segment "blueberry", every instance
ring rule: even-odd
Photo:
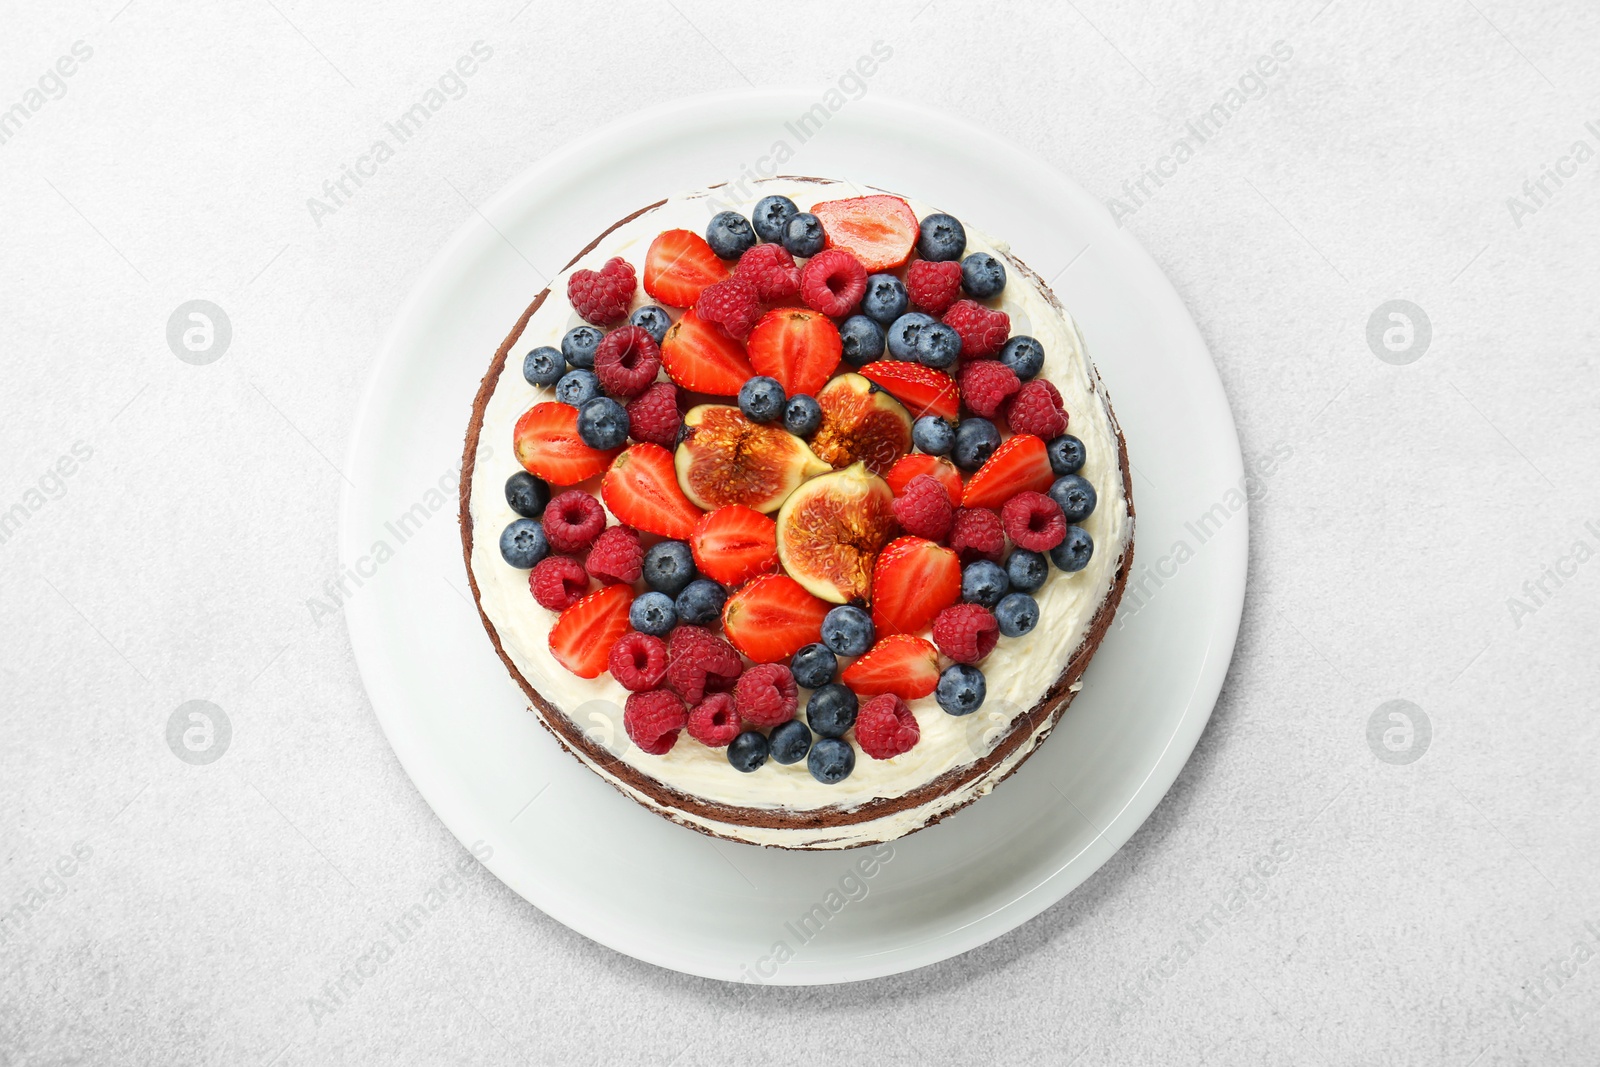
[[[821,738],[812,746],[808,760],[808,768],[815,779],[824,784],[836,784],[849,776],[854,767],[855,755],[853,748],[846,742],[836,738]]]
[[[812,694],[806,708],[806,717],[811,729],[820,737],[835,738],[843,736],[855,723],[859,706],[858,697],[849,689],[840,683],[830,683],[819,688]]]
[[[657,305],[646,305],[632,311],[628,319],[629,324],[643,328],[659,346],[667,330],[671,325],[671,318],[666,310]]]
[[[784,409],[783,418],[785,429],[796,436],[808,438],[816,432],[822,420],[822,410],[819,403],[813,397],[801,394],[789,399]]]
[[[756,235],[749,221],[736,211],[724,211],[714,215],[707,228],[705,237],[713,252],[720,258],[727,260],[736,260],[756,243]]]
[[[1016,547],[1007,560],[1006,568],[1011,587],[1015,590],[1032,593],[1041,587],[1048,576],[1049,564],[1044,554]]]
[[[583,368],[592,368],[596,349],[604,335],[603,331],[593,326],[581,325],[568,331],[564,336],[561,343],[561,352],[566,361],[574,367]]]
[[[1064,434],[1048,442],[1047,451],[1053,472],[1058,475],[1076,474],[1082,467],[1086,458],[1086,451],[1082,441],[1071,434]]]
[[[1020,380],[1026,381],[1036,376],[1042,368],[1044,359],[1044,348],[1033,336],[1017,335],[1008,339],[998,355],[998,361],[1009,367]]]
[[[915,446],[923,452],[934,455],[947,455],[954,443],[954,428],[949,421],[935,415],[924,415],[917,418],[913,425],[912,435]]]
[[[668,540],[659,542],[646,551],[643,562],[643,578],[652,589],[676,597],[697,575],[690,548],[685,542]]]
[[[920,328],[914,345],[915,359],[926,366],[938,369],[949,368],[955,364],[961,352],[961,338],[955,329],[942,323],[933,323]]]
[[[1060,507],[1068,523],[1079,523],[1094,511],[1097,500],[1096,493],[1091,483],[1079,474],[1069,474],[1056,479],[1048,492]]]
[[[885,331],[880,325],[864,315],[850,316],[840,327],[842,350],[845,361],[855,366],[862,366],[881,357],[885,348]]]
[[[555,387],[555,395],[558,400],[574,407],[580,407],[588,401],[600,395],[600,385],[598,377],[590,370],[581,368],[568,371],[558,380]]]
[[[825,236],[822,224],[819,218],[813,214],[802,212],[792,216],[785,225],[781,244],[794,256],[801,257],[812,256],[821,251],[825,243]]]
[[[677,596],[675,606],[680,621],[693,625],[702,626],[714,625],[720,617],[726,595],[724,588],[716,582],[706,578],[697,578],[688,583]]]
[[[778,242],[782,241],[786,225],[798,212],[797,205],[789,198],[779,195],[771,195],[761,199],[755,206],[751,219],[754,230],[763,241]]]
[[[765,376],[756,376],[746,380],[738,392],[738,406],[745,416],[753,422],[768,423],[780,418],[784,412],[786,400],[783,388],[776,379]]]
[[[771,757],[777,763],[783,765],[791,765],[806,757],[812,745],[812,733],[805,723],[792,719],[779,725],[772,730],[768,739]]]
[[[1034,598],[1026,593],[1015,592],[1003,597],[993,611],[1002,635],[1009,637],[1019,637],[1031,632],[1039,622],[1039,608]]]
[[[978,252],[967,256],[962,262],[961,270],[963,287],[968,294],[977,299],[986,299],[997,295],[1005,288],[1007,277],[1004,265],[996,258],[986,253]]]
[[[919,334],[924,327],[933,325],[937,321],[930,316],[920,312],[911,312],[898,317],[887,329],[887,349],[893,358],[904,361],[913,362],[918,359],[915,348]]]
[[[858,656],[867,652],[874,642],[875,634],[873,623],[866,611],[854,606],[840,606],[830,610],[822,621],[821,631],[824,644],[838,655]]]
[[[1006,570],[996,563],[989,560],[978,560],[968,564],[962,573],[961,596],[964,601],[992,609],[1010,591],[1010,580]]]
[[[837,670],[837,660],[833,652],[821,643],[812,643],[801,648],[792,658],[790,669],[796,684],[809,689],[819,689],[833,681]]]
[[[524,377],[532,386],[551,386],[566,372],[567,364],[560,351],[550,346],[540,346],[529,351],[525,356],[523,366]]]
[[[504,559],[510,566],[520,569],[531,569],[548,554],[549,547],[544,530],[540,522],[529,518],[520,518],[507,525],[500,538],[500,550]]]
[[[605,450],[619,447],[626,442],[629,431],[629,417],[623,405],[611,397],[597,396],[585,402],[579,410],[577,429],[580,439],[591,448]]]
[[[765,736],[755,730],[746,730],[737,736],[729,745],[727,751],[727,760],[737,770],[748,773],[758,770],[766,761],[769,754],[769,743]]]
[[[635,630],[648,635],[665,637],[677,623],[677,613],[672,597],[663,592],[651,591],[642,594],[633,600],[629,612],[629,622]]]
[[[947,261],[959,259],[965,250],[966,238],[964,228],[958,220],[947,214],[940,213],[926,216],[920,223],[917,250],[923,259],[935,261]]]
[[[977,710],[983,703],[986,696],[986,680],[981,670],[974,666],[957,663],[945,669],[940,675],[935,694],[939,705],[949,714],[956,716],[965,716]]]
[[[860,306],[863,313],[886,327],[907,311],[909,299],[905,284],[895,275],[886,273],[872,274],[867,278],[866,287]]]
[[[975,471],[987,460],[1000,443],[1000,434],[992,421],[979,417],[971,417],[961,421],[955,429],[952,457],[956,465],[965,471]]]
[[[518,471],[507,479],[505,486],[505,494],[508,505],[519,515],[529,518],[537,518],[541,516],[550,498],[550,493],[547,483],[525,471]]]
[[[1050,560],[1061,570],[1067,572],[1075,572],[1083,569],[1089,563],[1094,548],[1091,536],[1081,526],[1069,525],[1065,537],[1061,543],[1049,551]]]

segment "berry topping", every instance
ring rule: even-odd
[[[579,368],[566,372],[557,382],[554,388],[555,396],[560,402],[576,408],[602,393],[598,377],[591,370]]]
[[[853,662],[841,675],[841,682],[863,697],[891,693],[908,700],[927,696],[935,690],[939,674],[938,651],[928,640],[918,636],[900,634],[884,637],[866,654]]]
[[[662,592],[648,591],[636,597],[630,608],[630,623],[635,630],[645,634],[660,637],[667,635],[677,623],[675,604],[672,597]]]
[[[741,341],[746,339],[762,313],[755,286],[736,276],[708,286],[700,294],[694,305],[694,310],[701,320],[717,325],[731,337]]]
[[[791,765],[805,758],[812,745],[812,732],[806,724],[796,719],[791,719],[774,728],[769,735],[769,746],[771,758],[780,765]]]
[[[660,347],[662,363],[673,382],[685,389],[721,396],[735,396],[746,380],[755,375],[743,345],[726,335],[721,328],[703,320],[691,309],[670,327]]]
[[[659,637],[636,632],[624,634],[611,648],[608,658],[608,669],[617,682],[631,692],[642,692],[657,688],[666,676],[667,661],[667,646]]]
[[[1018,493],[1004,504],[1001,512],[1003,525],[1007,534],[1017,546],[1035,552],[1043,552],[1055,547],[1065,538],[1067,524],[1060,508],[1052,498],[1040,492],[1024,491]]]
[[[1005,267],[998,259],[986,253],[979,252],[966,256],[961,262],[962,287],[971,296],[978,299],[986,299],[996,296],[1005,288],[1007,277]]]
[[[961,337],[954,329],[942,323],[934,323],[923,327],[918,333],[914,348],[917,362],[932,368],[943,369],[955,365],[961,353]]]
[[[755,245],[757,237],[748,219],[732,210],[717,213],[710,221],[706,233],[707,244],[716,255],[725,260],[737,260],[746,251]]]
[[[610,463],[615,454],[614,450],[597,450],[584,443],[578,432],[578,411],[569,405],[555,402],[546,402],[533,406],[519,418],[514,430],[514,447],[517,459],[525,469],[554,485],[573,485],[601,473]]]
[[[883,273],[869,275],[860,306],[861,312],[886,327],[906,312],[908,305],[908,295],[906,285],[896,275]]]
[[[898,362],[890,360],[871,363],[861,369],[861,375],[903,403],[914,419],[929,414],[951,420],[957,419],[959,411],[960,396],[955,379],[945,372],[913,362]]]
[[[950,537],[950,547],[957,553],[964,564],[979,559],[987,559],[998,562],[1004,555],[1004,527],[1000,516],[996,511],[981,507],[962,507],[957,510]]]
[[[785,663],[801,648],[821,638],[824,617],[829,614],[829,605],[808,592],[793,578],[783,574],[770,574],[753,579],[728,598],[723,614],[723,626],[728,638],[739,651],[757,663]]]
[[[1005,312],[987,308],[971,300],[964,299],[956,302],[943,316],[943,322],[952,327],[962,336],[962,358],[973,359],[993,355],[1001,350],[1009,335],[1010,323],[1009,317]]]
[[[1037,379],[1024,383],[1006,406],[1006,419],[1013,433],[1033,435],[1047,441],[1060,436],[1067,428],[1068,418],[1057,389],[1051,382],[1043,379]]]
[[[620,447],[627,441],[629,426],[626,409],[617,401],[607,396],[599,396],[591,399],[579,408],[578,433],[581,440],[592,448],[607,450]]]
[[[738,407],[746,418],[755,423],[769,423],[781,418],[786,401],[785,390],[778,380],[770,376],[759,375],[751,378],[743,384],[738,393]]]
[[[875,632],[871,617],[867,612],[858,607],[847,605],[829,609],[821,625],[821,637],[825,646],[838,655],[857,656],[864,654],[873,644]]]
[[[548,485],[540,479],[524,471],[519,471],[510,476],[505,483],[505,495],[509,507],[519,515],[530,518],[541,517],[550,497]]]
[[[1094,511],[1097,501],[1097,495],[1092,483],[1080,475],[1074,474],[1057,478],[1049,488],[1049,495],[1060,507],[1067,523],[1080,523]]]
[[[910,481],[919,475],[928,474],[944,486],[953,504],[959,504],[963,489],[962,481],[959,473],[949,460],[926,454],[911,454],[898,461],[885,476],[885,480],[894,493],[899,494]]]
[[[876,272],[896,269],[906,262],[917,239],[918,225],[915,213],[904,199],[890,195],[878,194],[824,202],[814,205],[813,212],[821,220],[829,248],[847,250],[868,269]]]
[[[1050,488],[1053,478],[1045,444],[1038,438],[1027,434],[1017,434],[998,447],[966,484],[962,502],[964,506],[996,508],[1019,492],[1041,492]]]
[[[605,263],[599,271],[577,270],[570,276],[567,287],[567,296],[577,314],[586,321],[595,325],[603,326],[621,320],[627,312],[637,286],[636,276],[632,265],[620,257],[613,257]]]
[[[979,417],[964,418],[957,426],[951,454],[955,464],[963,470],[975,471],[988,461],[1001,442],[999,431],[991,420]]]
[[[935,693],[936,698],[942,709],[952,716],[962,716],[970,714],[980,708],[986,696],[986,680],[981,670],[971,665],[956,663],[942,671]]]
[[[917,362],[916,351],[916,342],[921,330],[937,321],[932,317],[921,312],[907,312],[896,319],[887,327],[886,344],[891,359],[909,362]]]
[[[915,249],[924,260],[939,261],[958,261],[965,249],[966,237],[964,228],[960,221],[948,214],[938,213],[927,216],[921,221]]]
[[[771,518],[743,505],[728,505],[702,515],[694,525],[689,541],[699,572],[726,586],[737,586],[754,577],[777,569],[776,523]]]
[[[807,760],[808,768],[814,779],[823,784],[836,784],[849,776],[853,769],[855,760],[854,749],[846,742],[837,738],[824,737],[817,740],[811,749]]]
[[[682,422],[677,403],[677,387],[670,382],[657,381],[627,405],[630,433],[638,440],[671,449],[676,447]]]
[[[1034,592],[1044,584],[1049,572],[1049,564],[1046,555],[1018,548],[1011,553],[1006,562],[1006,570],[1010,585],[1013,589],[1024,592]]]
[[[737,709],[741,718],[753,725],[771,727],[792,719],[798,705],[797,686],[787,666],[774,663],[756,664],[745,670],[736,683],[734,693]]]
[[[530,589],[534,598],[541,606],[554,611],[562,611],[576,603],[588,592],[590,581],[588,573],[578,561],[566,556],[549,556],[534,567],[530,574]]]
[[[644,329],[658,345],[671,325],[671,317],[665,309],[657,305],[644,305],[631,312],[628,317],[628,324]]]
[[[985,658],[994,648],[999,636],[999,628],[994,615],[987,609],[977,604],[961,603],[950,606],[939,613],[933,624],[933,639],[940,652],[959,663],[974,664]]]
[[[1060,569],[1065,572],[1075,572],[1083,569],[1091,559],[1094,545],[1091,536],[1081,526],[1069,525],[1065,537],[1061,543],[1049,552],[1050,560]]]
[[[805,646],[796,652],[790,663],[790,670],[798,685],[812,689],[818,689],[832,682],[837,672],[837,658],[825,645],[817,642]]]
[[[718,582],[704,578],[695,578],[676,596],[675,605],[680,621],[696,626],[714,626],[720,619],[726,598],[726,591]]]
[[[998,357],[999,361],[1012,369],[1019,379],[1026,381],[1035,377],[1042,369],[1044,358],[1044,348],[1034,337],[1018,335],[1010,338],[1001,349]]]
[[[847,319],[839,328],[843,358],[853,366],[862,366],[880,358],[884,354],[886,338],[883,327],[864,315],[854,315]]]
[[[1019,637],[1031,632],[1039,621],[1039,608],[1034,598],[1025,593],[1017,592],[1008,595],[1002,599],[994,610],[995,616],[1000,632],[1006,637]]]
[[[531,385],[547,387],[553,385],[567,370],[566,360],[557,349],[549,346],[541,346],[531,350],[524,356],[523,369],[524,377]]]
[[[604,584],[621,584],[630,585],[638,580],[642,572],[643,551],[636,531],[627,526],[613,526],[601,533],[596,540],[584,564],[591,577]]]
[[[1009,368],[994,360],[975,360],[963,365],[957,378],[963,400],[968,409],[977,415],[992,419],[1000,410],[1005,401],[1020,390],[1021,383]]]
[[[734,276],[753,285],[759,299],[764,303],[776,303],[790,299],[799,292],[801,273],[792,256],[781,244],[762,244],[750,249],[740,259]]]
[[[970,564],[963,570],[961,585],[961,600],[992,609],[1010,590],[1010,579],[1006,570],[997,563],[986,559],[979,559]]]
[[[748,730],[737,735],[728,747],[727,756],[729,763],[737,770],[749,774],[760,768],[766,762],[769,752],[769,743],[767,738],[758,731]]]
[[[821,425],[822,411],[820,405],[813,397],[802,394],[791,397],[784,408],[783,421],[785,430],[797,436],[810,438]]]
[[[758,201],[752,213],[751,220],[753,229],[763,242],[781,242],[787,222],[798,213],[798,207],[790,198],[779,195],[769,195]]]
[[[705,698],[708,692],[728,692],[732,690],[742,671],[742,663],[736,651],[725,641],[708,631],[692,625],[681,625],[673,630],[668,642],[667,683],[691,704],[697,704]]]
[[[879,556],[874,567],[872,617],[876,631],[887,634],[919,632],[924,629],[941,610],[959,600],[962,587],[961,567],[956,553],[919,537],[901,537],[890,543]],[[943,489],[935,486],[939,496],[944,497]]]
[[[584,597],[563,611],[550,631],[548,641],[552,654],[563,666],[579,677],[595,678],[607,669],[610,649],[628,630],[632,591],[627,585],[611,585]]]
[[[875,759],[890,759],[912,749],[920,740],[920,728],[910,708],[900,696],[888,693],[872,698],[862,705],[856,723],[856,738],[863,752]]]
[[[671,750],[681,730],[687,725],[688,717],[684,703],[676,694],[664,689],[633,693],[625,700],[624,727],[631,740],[643,751],[652,755],[662,755]]]
[[[909,265],[906,282],[910,303],[920,310],[930,315],[943,315],[960,296],[962,280],[961,264],[951,261],[939,262],[927,260],[919,260]]]
[[[727,277],[731,268],[715,254],[703,238],[688,230],[676,229],[663,232],[654,239],[646,255],[643,274],[643,283],[646,293],[661,303],[672,307],[687,308],[693,305],[704,288]]]
[[[677,480],[673,454],[659,445],[641,442],[633,445],[616,457],[602,482],[601,491],[605,504],[619,520],[646,532],[680,540],[688,537],[702,513],[684,494]]]
[[[589,548],[606,524],[606,513],[599,500],[581,490],[568,490],[555,497],[547,507],[543,519],[544,528],[552,549],[562,553],[577,553]]]
[[[730,744],[741,732],[741,725],[732,693],[721,692],[711,694],[694,706],[689,715],[687,728],[691,737],[710,748],[721,748]]]
[[[954,427],[948,420],[936,415],[924,415],[917,418],[913,425],[913,443],[921,452],[933,455],[944,455],[949,453],[954,443]]]
[[[893,510],[896,518],[906,533],[935,542],[942,542],[950,531],[954,516],[954,506],[944,485],[930,474],[921,474],[911,479],[894,501]]]
[[[1047,449],[1050,463],[1055,474],[1060,475],[1074,474],[1081,470],[1086,458],[1086,450],[1082,441],[1071,434],[1064,434],[1048,443]]]
[[[659,542],[646,551],[642,571],[643,578],[652,589],[674,597],[697,576],[689,545],[682,541],[669,540]]]
[[[826,240],[821,220],[814,214],[802,212],[792,216],[785,225],[782,240],[783,247],[794,256],[801,257],[814,256],[824,248]]]
[[[499,540],[499,548],[505,562],[514,568],[531,569],[548,554],[549,546],[545,532],[537,520],[521,517],[506,526]]]
[[[813,395],[825,385],[838,367],[842,351],[842,339],[839,329],[825,315],[810,310],[794,308],[778,308],[767,312],[755,326],[749,337],[748,348],[750,364],[757,373],[774,378],[788,395],[804,394]]]
[[[850,689],[840,683],[830,683],[820,687],[811,695],[806,708],[806,719],[812,731],[821,737],[842,737],[854,724],[858,711],[858,698]]]
[[[813,256],[802,271],[800,295],[808,306],[827,315],[841,317],[849,315],[859,303],[866,289],[866,271],[861,262],[848,252],[837,249],[829,249]]]
[[[572,328],[564,335],[560,346],[562,354],[567,363],[576,368],[592,368],[596,349],[604,336],[604,331],[588,325],[581,325]]]
[[[605,391],[613,396],[628,399],[639,396],[655,381],[661,366],[658,344],[649,332],[641,326],[631,325],[618,328],[606,336],[595,351],[594,372]]]

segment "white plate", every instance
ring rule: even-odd
[[[1229,407],[1201,337],[1160,269],[1090,196],[1050,167],[980,130],[918,108],[871,97],[848,103],[802,143],[795,121],[818,101],[802,93],[756,92],[687,101],[636,115],[542,161],[481,209],[438,256],[405,305],[372,374],[350,449],[340,535],[343,560],[363,580],[345,609],[357,660],[382,728],[425,799],[462,843],[486,842],[494,851],[486,866],[521,896],[568,926],[614,949],[662,966],[714,978],[802,984],[863,980],[930,964],[978,946],[1039,914],[1087,878],[1131,836],[1174,781],[1207,721],[1231,657],[1242,607],[1248,545],[1241,458]],[[931,202],[1012,245],[1047,280],[1079,321],[1125,432],[1134,472],[1138,557],[1121,613],[1058,730],[1023,769],[991,795],[942,824],[893,844],[891,858],[859,873],[866,852],[792,854],[714,841],[646,812],[578,764],[541,727],[493,651],[468,597],[455,514],[453,479],[476,386],[498,345],[547,278],[612,221],[665,195],[752,173],[781,140],[793,153],[780,172],[851,178]],[[1217,527],[1202,543],[1191,524],[1209,513]],[[1180,564],[1172,556],[1180,540],[1195,553]],[[379,540],[394,556],[375,564]]]

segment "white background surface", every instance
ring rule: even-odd
[[[365,12],[299,3],[114,3],[5,10],[0,107],[9,107],[81,39],[94,54],[0,149],[6,418],[0,426],[0,506],[11,508],[78,441],[94,452],[0,547],[6,727],[0,1062],[458,1062],[734,1064],[763,1061],[1592,1063],[1600,1047],[1600,865],[1595,859],[1596,564],[1585,562],[1534,600],[1522,590],[1581,541],[1600,547],[1600,494],[1595,491],[1597,158],[1517,226],[1505,202],[1583,139],[1596,148],[1598,17],[1582,5],[1170,5],[1131,15],[1114,5],[805,5],[780,18],[721,5],[391,4]],[[406,781],[367,708],[341,619],[307,609],[338,571],[335,520],[354,403],[381,336],[420,270],[470,211],[529,163],[596,125],[652,102],[751,83],[826,87],[878,38],[895,48],[868,90],[949,109],[1014,139],[1105,197],[1117,196],[1280,38],[1294,57],[1127,220],[1187,299],[1229,389],[1247,458],[1291,450],[1252,508],[1252,584],[1231,678],[1194,759],[1146,828],[1076,894],[1013,934],[938,967],[858,986],[766,991],[683,977],[598,949],[473,869],[425,927],[323,1015],[307,1006],[465,855]],[[305,206],[479,39],[494,58],[320,228]],[[235,332],[224,358],[201,368],[175,359],[164,337],[172,309],[197,297],[223,306]],[[1365,340],[1370,313],[1395,297],[1418,303],[1433,322],[1429,350],[1407,367],[1379,361]],[[172,710],[192,698],[216,702],[233,724],[230,748],[206,767],[176,760],[164,736]],[[1431,745],[1411,764],[1382,762],[1368,745],[1368,718],[1390,699],[1414,700],[1431,722]],[[1234,913],[1228,897],[1274,847],[1291,853]],[[1215,904],[1226,916],[1180,964],[1173,948]],[[76,844],[83,859],[66,878],[49,875]]]

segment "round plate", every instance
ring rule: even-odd
[[[435,260],[407,302],[372,373],[350,448],[340,534],[342,560],[360,580],[345,608],[357,661],[382,728],[422,795],[462,844],[485,843],[490,870],[535,906],[599,943],[661,966],[719,979],[804,984],[870,979],[929,964],[978,946],[1039,914],[1082,882],[1134,833],[1175,779],[1206,723],[1231,658],[1242,608],[1247,552],[1244,476],[1231,412],[1202,339],[1163,273],[1094,199],[1050,167],[979,129],[922,109],[869,96],[832,111],[808,93],[758,92],[696,99],[641,113],[545,159],[478,211]],[[715,841],[649,813],[581,766],[544,731],[494,652],[469,599],[456,519],[457,468],[475,390],[497,347],[545,281],[612,221],[672,193],[774,172],[847,178],[934,203],[987,233],[1007,238],[1077,318],[1122,424],[1134,470],[1137,558],[1120,613],[1058,729],[1021,770],[989,796],[938,825],[884,847],[829,853],[789,853]]]

